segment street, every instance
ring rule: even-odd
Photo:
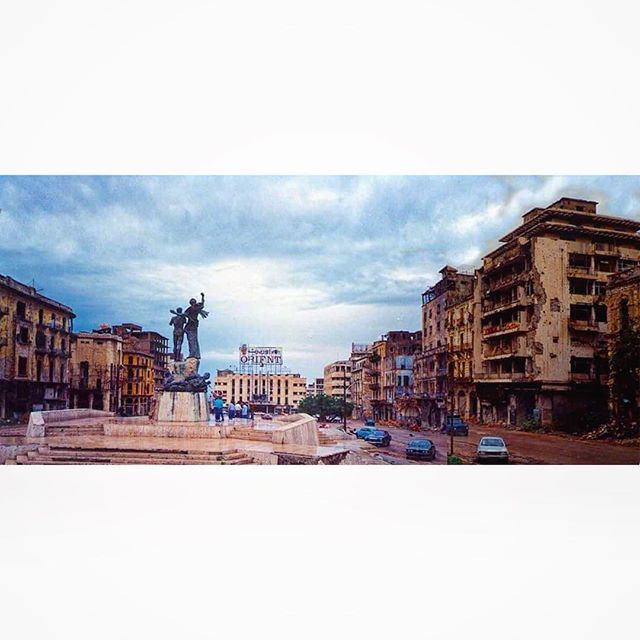
[[[494,426],[471,424],[468,437],[456,436],[454,440],[454,453],[468,463],[474,462],[476,448],[480,438],[486,435],[495,435],[504,438],[510,453],[510,463],[519,464],[640,464],[640,448],[602,441],[580,439],[563,435],[514,431]],[[391,446],[379,448],[380,454],[386,462],[408,464],[445,464],[450,444],[450,438],[445,434],[431,430],[413,431],[403,428],[379,425],[379,428],[389,431],[392,437]],[[407,460],[405,454],[406,444],[414,437],[422,437],[430,439],[436,446],[437,454],[434,462]],[[362,425],[362,421],[348,420],[348,428],[354,431]]]

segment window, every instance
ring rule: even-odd
[[[20,356],[18,359],[18,375],[21,376],[26,376],[27,374],[27,358],[25,357]]]
[[[596,270],[602,272],[611,273],[616,271],[616,259],[614,258],[599,257],[596,258],[595,265]]]
[[[16,307],[16,314],[19,319],[26,319],[26,306],[24,302],[18,301]]]
[[[607,322],[607,309],[606,305],[595,305],[595,318],[597,322]]]
[[[582,304],[574,304],[570,306],[570,319],[577,321],[591,321],[591,306]]]
[[[591,366],[592,360],[588,358],[572,357],[571,360],[571,373],[580,374],[587,374],[587,375],[591,373]]]
[[[569,283],[570,293],[577,295],[592,295],[593,289],[593,281],[580,278],[570,278]]]
[[[585,270],[589,270],[591,263],[591,257],[585,254],[571,253],[569,255],[569,266],[573,268]]]
[[[618,268],[619,270],[623,270],[634,266],[637,264],[635,260],[622,258],[618,260]]]
[[[38,314],[38,322],[39,324],[43,324],[44,322],[44,318],[43,309],[39,309]]]
[[[620,322],[621,328],[626,329],[629,327],[629,314],[628,301],[626,298],[621,300],[619,304],[619,308]]]
[[[596,281],[594,287],[594,291],[595,295],[600,296],[601,296],[605,295],[606,291],[606,282]]]
[[[21,327],[19,331],[18,339],[20,343],[24,344],[28,344],[29,342],[29,332],[27,328],[25,327]]]

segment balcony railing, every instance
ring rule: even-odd
[[[474,378],[478,380],[499,380],[516,381],[523,380],[527,378],[527,374],[523,372],[482,372],[475,374]]]
[[[497,335],[501,335],[512,332],[521,331],[521,325],[518,321],[514,321],[501,325],[494,325],[485,327],[482,331],[483,337],[491,337]]]

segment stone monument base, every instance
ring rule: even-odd
[[[209,419],[209,414],[206,395],[206,392],[172,391],[162,391],[159,399],[157,417],[158,422],[204,423],[208,423]]]

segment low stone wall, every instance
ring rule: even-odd
[[[89,409],[65,409],[63,410],[58,410],[35,412],[31,412],[26,434],[27,437],[44,437],[46,432],[46,425],[69,421],[91,418],[109,418],[115,415],[111,412]]]
[[[114,420],[104,425],[105,436],[171,437],[188,438],[220,438],[231,437],[233,426],[219,426],[211,424],[191,423],[182,424],[174,422],[150,422],[131,421],[125,420]]]

